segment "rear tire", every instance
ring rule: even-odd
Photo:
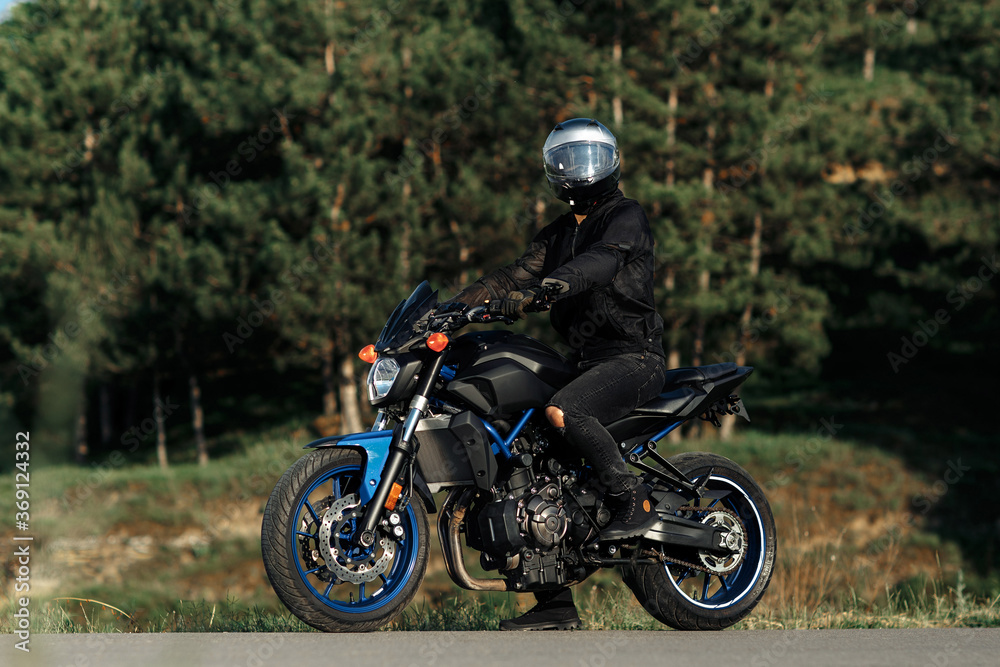
[[[707,489],[730,490],[729,496],[717,503],[739,515],[746,531],[747,549],[742,561],[736,569],[723,576],[705,574],[677,564],[645,565],[623,568],[623,579],[647,612],[662,623],[679,630],[720,630],[730,627],[748,615],[759,602],[771,580],[775,560],[777,541],[773,515],[763,491],[746,471],[736,463],[724,457],[708,453],[690,452],[670,457],[670,461],[690,479],[699,481],[712,470]],[[678,555],[677,550],[655,543],[646,543],[656,548],[665,547],[667,555]],[[692,563],[698,556],[685,554],[682,559]]]
[[[337,541],[339,556],[356,568],[374,569],[378,560],[377,547],[366,555],[345,551],[350,545],[347,538],[358,520],[347,520],[341,532],[335,530],[324,546],[318,518],[335,501],[356,496],[361,479],[362,455],[352,449],[322,448],[304,456],[284,473],[272,493],[264,511],[261,536],[263,561],[269,581],[281,601],[293,614],[312,627],[327,632],[360,632],[374,630],[394,619],[412,600],[424,576],[428,557],[428,526],[425,508],[419,498],[414,498],[404,510],[398,511],[406,534],[397,540],[381,535],[394,550],[379,576],[360,585],[335,577],[321,554],[330,552],[330,545]],[[360,508],[344,507],[343,516],[360,512]]]

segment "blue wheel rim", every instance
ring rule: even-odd
[[[361,478],[360,466],[352,465],[335,468],[326,472],[312,484],[302,496],[292,517],[294,529],[291,538],[291,547],[298,575],[313,596],[325,605],[340,612],[358,614],[376,611],[396,598],[412,575],[416,566],[418,550],[417,517],[409,504],[400,514],[405,535],[396,542],[396,551],[386,571],[376,579],[366,584],[354,584],[338,580],[330,581],[321,580],[325,565],[306,567],[299,539],[306,538],[315,550],[319,544],[319,519],[323,512],[313,507],[312,502],[331,496],[336,499],[349,493],[348,489],[357,486]],[[337,599],[334,595],[343,596],[348,595],[348,600]],[[303,531],[303,522],[308,519],[308,527]],[[354,528],[357,523],[353,521],[349,525]]]
[[[767,551],[767,538],[759,508],[742,486],[733,480],[721,475],[712,475],[707,486],[708,489],[732,491],[729,496],[705,506],[705,509],[719,505],[735,512],[740,518],[745,528],[747,545],[744,558],[733,572],[723,575],[703,573],[677,564],[665,564],[666,576],[676,590],[693,605],[708,609],[723,609],[739,604],[755,587],[762,573]]]

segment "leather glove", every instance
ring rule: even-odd
[[[522,319],[526,317],[526,313],[525,309],[533,303],[539,291],[537,288],[529,288],[524,290],[510,292],[500,303],[500,309],[504,316],[514,319]]]
[[[476,307],[484,304],[490,297],[490,293],[482,282],[476,281],[442,304],[440,305],[445,305],[457,302],[465,304],[469,307]]]

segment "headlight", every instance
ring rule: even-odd
[[[400,370],[399,364],[394,359],[386,357],[379,357],[371,369],[368,378],[368,388],[370,401],[374,401],[386,396],[394,383]]]

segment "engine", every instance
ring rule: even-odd
[[[577,484],[575,475],[569,474],[554,459],[546,462],[547,473],[532,471],[529,461],[511,475],[502,495],[479,506],[475,529],[470,530],[467,536],[469,545],[482,551],[481,562],[485,570],[499,570],[510,580],[515,590],[535,590],[562,586],[571,581],[583,578],[586,574],[573,547],[586,541],[594,530],[582,505],[592,508],[596,502],[593,494]]]
[[[543,550],[547,550],[557,546],[566,535],[569,525],[569,520],[558,486],[550,483],[537,493],[529,497],[523,506],[519,506],[518,521],[523,533],[530,535],[534,544]]]

